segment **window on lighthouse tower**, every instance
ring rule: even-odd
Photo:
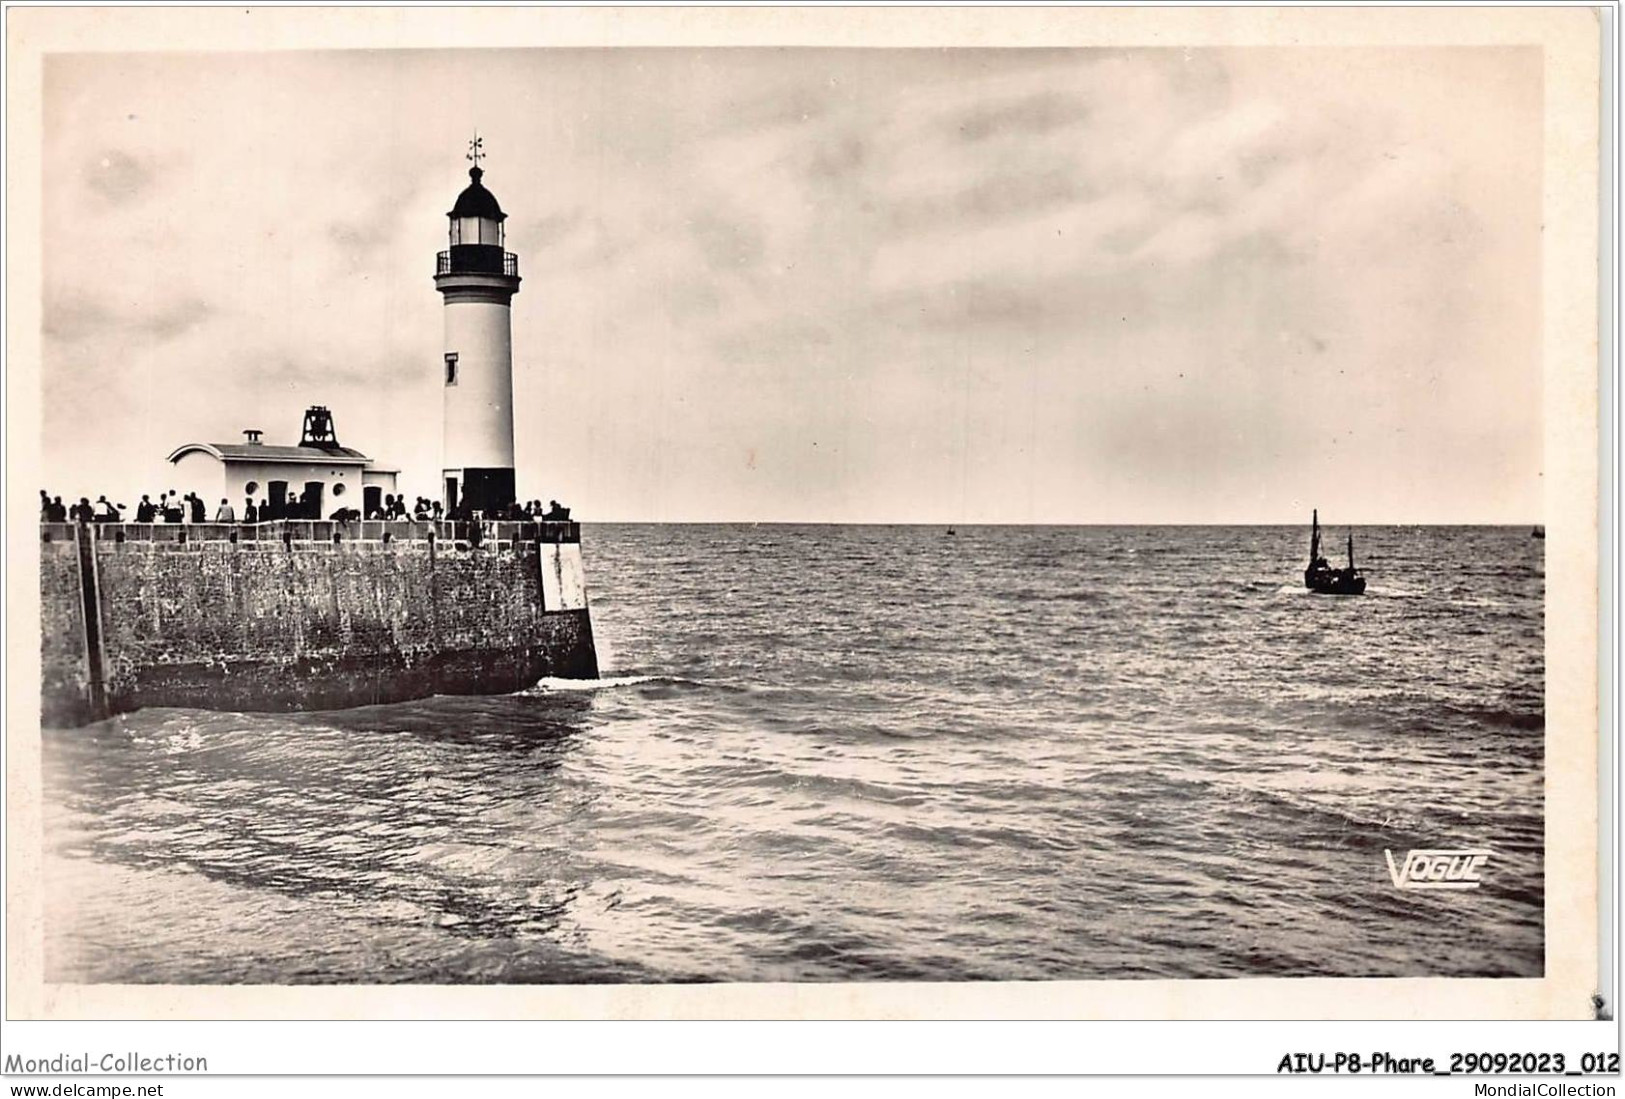
[[[457,384],[457,371],[458,355],[455,353],[447,353],[445,356],[445,384],[449,386]]]

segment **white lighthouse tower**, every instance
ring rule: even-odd
[[[470,146],[470,182],[449,213],[449,250],[438,253],[435,283],[444,300],[443,421],[443,502],[448,515],[465,510],[490,514],[515,501],[511,300],[520,285],[516,256],[504,250],[504,215],[494,195],[481,184],[482,141],[476,136]]]

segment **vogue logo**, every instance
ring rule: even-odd
[[[1409,850],[1402,866],[1397,864],[1391,851],[1386,848],[1384,852],[1393,885],[1399,889],[1434,889],[1459,890],[1480,888],[1482,882],[1479,873],[1486,865],[1493,852],[1485,849],[1465,850]]]

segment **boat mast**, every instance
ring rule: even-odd
[[[1350,572],[1354,571],[1354,543],[1351,531],[1348,537],[1348,568]]]
[[[1319,557],[1319,550],[1320,538],[1318,524],[1318,508],[1313,511],[1313,521],[1311,545],[1310,562],[1312,565]]]

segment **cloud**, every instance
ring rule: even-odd
[[[837,182],[845,179],[864,168],[870,157],[870,148],[864,138],[848,129],[809,143],[809,151],[802,170],[815,182]]]
[[[42,331],[47,338],[75,343],[98,339],[113,339],[161,344],[180,337],[213,315],[215,311],[207,302],[196,298],[187,298],[163,304],[156,309],[120,309],[108,300],[83,294],[59,292],[47,295],[43,316]]]
[[[955,230],[1072,206],[1091,197],[1079,173],[1070,166],[1056,166],[1020,171],[1001,167],[951,194],[907,197],[889,203],[885,213],[888,228],[901,235],[944,230]]]
[[[726,217],[711,203],[692,209],[685,223],[692,238],[710,269],[716,272],[747,271],[762,263],[765,245],[761,229],[737,211]]]
[[[1090,114],[1089,106],[1076,97],[1047,90],[1025,95],[1016,99],[977,105],[946,122],[961,140],[974,143],[1008,135],[1041,136],[1086,121]]]
[[[579,206],[571,209],[538,217],[510,217],[507,226],[507,242],[510,249],[535,254],[564,246],[583,229],[587,221],[586,211]]]
[[[789,316],[755,323],[726,330],[715,338],[712,345],[717,356],[725,363],[761,363],[780,364],[801,362],[808,352],[830,347],[836,341],[830,326],[826,321],[804,317]]]
[[[157,313],[134,319],[135,327],[154,336],[160,343],[172,340],[191,330],[213,315],[214,309],[207,303],[198,299],[188,299],[176,303]]]
[[[367,265],[380,249],[393,239],[392,226],[362,220],[361,222],[335,222],[326,227],[329,240],[338,248],[353,269]]]
[[[318,350],[307,356],[293,356],[275,352],[246,355],[237,361],[235,367],[252,380],[253,388],[262,390],[283,389],[311,392],[324,388],[386,388],[423,380],[429,373],[428,365],[420,360],[405,360],[388,354],[380,349],[369,355],[334,357]]]
[[[87,189],[108,206],[123,206],[135,202],[152,189],[155,177],[153,169],[139,158],[118,148],[108,148],[87,160],[81,167],[80,175]]]
[[[98,298],[79,294],[48,294],[42,312],[42,333],[49,340],[76,343],[108,331],[116,325],[112,310]]]
[[[717,123],[708,135],[756,134],[762,131],[799,126],[822,119],[830,110],[827,92],[799,84],[753,94],[747,94],[729,102],[727,111],[716,114]]]

